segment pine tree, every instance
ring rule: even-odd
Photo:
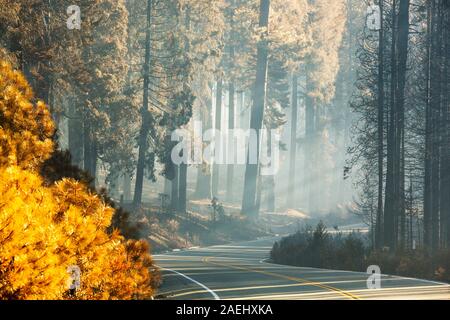
[[[156,275],[150,272],[152,261],[148,251],[148,244],[143,241],[126,241],[117,230],[109,232],[108,228],[111,224],[114,209],[105,204],[100,197],[92,193],[84,182],[65,178],[49,185],[44,184],[44,179],[40,175],[40,170],[45,160],[49,158],[53,151],[53,143],[51,138],[54,132],[54,125],[47,107],[41,100],[34,103],[35,98],[28,84],[21,73],[13,70],[9,64],[2,61],[0,65],[0,135],[2,139],[0,150],[1,207],[0,224],[0,299],[120,299],[149,298],[153,293],[153,288]],[[81,287],[70,292],[68,285],[71,277],[68,271],[75,266],[81,273]]]

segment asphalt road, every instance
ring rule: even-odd
[[[163,274],[163,283],[158,293],[161,298],[181,300],[223,299],[262,300],[274,300],[278,299],[289,300],[305,299],[314,300],[328,299],[337,300],[380,299],[386,300],[439,299],[450,299],[450,285],[422,280],[382,275],[380,289],[367,289],[368,274],[364,273],[284,266],[265,263],[275,238],[205,248],[200,248],[160,255],[154,257]]]

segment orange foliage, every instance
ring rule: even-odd
[[[0,166],[17,165],[24,168],[30,169],[34,169],[49,157],[53,149],[53,144],[51,138],[54,132],[54,125],[46,105],[41,100],[33,104],[33,94],[31,89],[22,74],[17,71],[13,71],[10,65],[5,62],[0,62]]]
[[[110,225],[114,210],[108,206],[96,195],[91,193],[83,183],[70,179],[64,179],[51,186],[45,186],[38,172],[40,166],[53,150],[51,139],[54,129],[53,123],[45,104],[41,102],[33,103],[33,95],[24,77],[5,62],[0,62],[0,267],[0,299],[121,299],[148,298],[153,294],[152,285],[154,274],[151,269],[152,263],[147,242],[141,241],[127,241],[115,230],[111,235],[106,231]],[[77,266],[81,270],[80,286],[76,293],[69,294],[68,283],[70,276],[67,270],[72,266]]]

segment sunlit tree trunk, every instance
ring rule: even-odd
[[[234,84],[230,81],[229,88],[229,119],[228,128],[231,130],[235,129],[235,88]],[[226,191],[227,193],[226,198],[227,196],[227,201],[231,202],[233,198],[233,193],[234,187],[233,189],[234,177],[234,164],[230,162],[227,166],[227,187]],[[228,148],[234,148],[233,144],[228,143]],[[227,137],[233,142],[235,141],[233,136]]]
[[[244,190],[242,206],[242,212],[247,215],[252,216],[256,216],[258,213],[256,206],[256,196],[257,182],[259,163],[259,148],[260,132],[262,127],[264,111],[265,107],[268,64],[268,43],[267,39],[263,39],[258,43],[257,54],[257,66],[256,81],[253,93],[253,101],[251,113],[250,128],[256,130],[258,134],[258,151],[256,156],[257,160],[257,164],[251,164],[247,161],[246,169],[245,173]],[[259,25],[262,28],[268,28],[269,16],[270,0],[260,0]],[[248,152],[247,160],[250,158]]]
[[[178,210],[181,214],[186,212],[187,194],[187,183],[188,163],[181,163],[179,167],[179,188],[178,195],[179,199]],[[190,30],[190,7],[188,4],[186,10],[185,24],[186,30]],[[189,53],[190,45],[189,41],[185,41],[185,51]],[[187,86],[185,89],[188,90]]]
[[[149,79],[150,75],[151,43],[151,34],[150,29],[151,25],[152,5],[152,0],[147,0],[147,6],[146,15],[147,19],[145,47],[145,60],[143,68],[144,81],[143,82],[143,104],[141,110],[141,120],[142,122],[139,135],[139,147],[138,160],[136,174],[135,190],[134,194],[133,205],[136,207],[140,206],[142,201],[143,184],[144,178],[144,171],[146,154],[148,146],[147,139],[150,131],[150,127],[152,124],[152,117],[149,111]]]
[[[276,202],[275,193],[275,175],[270,175],[266,176],[266,182],[265,186],[267,201],[267,211],[270,212],[275,212],[275,200]],[[272,138],[271,131],[268,127],[266,131],[267,133],[267,155],[269,159],[272,159]],[[293,174],[291,171],[291,175]]]
[[[223,80],[219,79],[217,82],[216,96],[215,113],[215,130],[221,130],[222,115],[223,95]],[[217,163],[217,159],[214,158],[212,178],[211,185],[212,193],[213,197],[218,197],[219,175],[220,173],[219,166]],[[216,148],[223,147],[217,145],[214,147]]]
[[[235,99],[236,93],[234,81],[231,76],[231,78],[229,81],[229,89],[228,87],[229,98],[228,111],[229,109],[228,120],[228,128],[231,130],[235,129],[235,115],[236,111],[235,104]],[[227,177],[226,198],[229,203],[233,200],[233,196],[234,170],[234,163],[228,163],[227,168]],[[231,65],[230,68],[232,69],[234,65],[235,53],[234,43],[231,43],[230,48],[230,61]],[[234,9],[232,9],[230,20],[230,24],[233,28],[234,24]],[[234,33],[232,29],[231,34],[231,42],[235,41],[234,40]],[[228,148],[234,148],[232,143],[228,143]],[[229,136],[230,141],[234,142],[234,136]],[[231,5],[234,6],[234,1],[231,1]],[[229,152],[225,153],[229,155]]]
[[[199,199],[207,199],[211,198],[211,172],[209,164],[198,165],[197,172],[197,179],[195,193],[195,197]],[[207,110],[203,114],[203,123],[205,123],[205,130],[210,130],[212,127],[212,119],[211,115],[212,111],[212,89],[207,100]]]
[[[296,172],[297,138],[297,131],[298,109],[298,79],[297,75],[293,75],[292,80],[292,93],[291,102],[292,106],[291,115],[291,126],[290,153],[289,168],[289,172],[288,193],[287,206],[291,208],[295,207],[296,201],[296,192],[297,188],[296,181]]]
[[[311,211],[315,208],[314,200],[314,190],[312,186],[315,182],[313,179],[314,155],[315,126],[316,110],[315,103],[315,99],[308,94],[307,94],[305,98],[305,145],[304,149],[305,163],[304,161],[305,169],[305,198],[307,205],[308,210]],[[306,72],[306,92],[313,92],[312,81],[310,78],[310,73],[309,69],[312,66],[308,66]]]
[[[179,205],[179,166],[174,165],[174,177],[171,181],[171,208],[173,212],[174,212],[178,211]]]
[[[249,123],[247,115],[246,104],[246,94],[243,90],[241,93],[240,91],[239,102],[240,106],[239,109],[240,111],[239,115],[240,121],[239,120],[240,126],[239,124],[240,129],[248,129],[249,127]]]

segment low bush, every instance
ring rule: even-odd
[[[363,240],[358,235],[354,234],[347,236],[343,236],[342,234],[332,235],[327,232],[324,224],[321,221],[314,230],[309,227],[283,239],[276,243],[272,249],[271,254],[271,259],[277,263],[298,266],[352,270],[357,271],[361,270],[364,262],[366,251]]]
[[[450,282],[450,250],[441,250],[432,255],[424,250],[404,251],[399,250],[395,252],[379,251],[373,250],[365,245],[364,237],[359,234],[352,234],[348,235],[328,233],[324,224],[320,222],[315,229],[308,227],[275,243],[271,251],[271,260],[276,263],[304,267],[309,267],[366,272],[369,265],[375,265],[379,266],[383,274],[387,274],[419,278],[446,282]]]

